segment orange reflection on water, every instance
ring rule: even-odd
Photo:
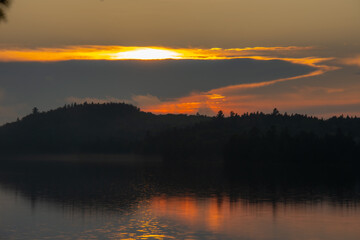
[[[195,224],[197,220],[200,216],[199,217],[198,207],[191,197],[183,197],[180,202],[179,199],[156,198],[152,199],[151,205],[155,210],[156,208],[156,212],[161,215],[165,215],[169,214],[169,211],[171,211],[171,215],[184,221],[190,224]],[[178,206],[175,209],[174,206]]]
[[[200,200],[190,196],[185,197],[156,197],[152,199],[151,206],[155,215],[169,218],[180,222],[183,224],[197,226],[201,226],[206,228],[206,230],[214,231],[218,231],[222,228],[223,222],[229,216],[230,212],[230,208],[229,201],[225,202],[219,202],[217,198],[204,199]]]
[[[232,239],[235,237],[238,239],[299,239],[356,239],[360,234],[360,213],[356,206],[346,206],[347,210],[343,209],[345,207],[333,205],[327,202],[301,203],[266,202],[253,203],[243,200],[233,202],[227,197],[220,197],[200,198],[188,196],[184,197],[176,197],[162,196],[153,198],[149,207],[152,211],[153,216],[157,216],[161,221],[166,220],[186,226],[192,231],[208,231],[217,234],[224,234]],[[345,220],[347,224],[342,224]]]

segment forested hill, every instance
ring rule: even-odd
[[[127,153],[160,154],[170,156],[181,156],[215,154],[257,156],[259,152],[278,155],[287,154],[291,151],[306,152],[301,150],[310,149],[316,155],[330,147],[336,149],[340,146],[351,155],[357,152],[350,149],[358,149],[360,140],[360,118],[336,117],[325,120],[298,114],[291,115],[279,113],[275,108],[271,114],[257,113],[248,113],[241,115],[231,113],[230,117],[225,117],[221,111],[214,117],[195,115],[172,114],[158,115],[143,112],[137,107],[122,103],[92,104],[85,103],[67,105],[57,109],[46,112],[40,112],[35,108],[31,114],[15,122],[0,127],[0,153]]]
[[[109,153],[118,152],[132,152],[137,147],[137,143],[143,139],[148,134],[155,134],[166,129],[191,125],[197,122],[208,120],[208,118],[203,116],[199,116],[175,115],[171,114],[163,115],[157,115],[143,112],[138,108],[129,104],[121,103],[91,104],[86,103],[82,104],[76,104],[66,105],[60,108],[46,112],[39,112],[35,107],[31,114],[15,122],[6,124],[0,128],[0,153],[48,153],[103,152]]]

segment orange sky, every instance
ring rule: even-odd
[[[241,58],[251,58],[259,60],[266,60],[279,59],[289,61],[296,63],[313,65],[329,58],[310,57],[294,58],[288,57],[289,53],[293,55],[305,55],[301,52],[310,50],[314,47],[299,47],[295,46],[281,47],[274,47],[232,48],[228,49],[216,48],[205,49],[197,48],[171,48],[151,46],[146,47],[132,46],[92,46],[72,46],[60,48],[0,48],[0,61],[6,62],[17,61],[26,62],[37,61],[41,62],[52,61],[81,60],[141,60],[188,59],[213,60]]]
[[[177,60],[186,59],[216,60],[223,59],[250,58],[263,61],[270,60],[280,60],[314,67],[314,71],[308,74],[262,82],[227,86],[207,92],[195,92],[188,96],[168,101],[161,101],[155,96],[135,96],[133,100],[145,111],[149,111],[162,114],[169,113],[180,113],[193,114],[199,111],[199,109],[206,108],[209,113],[215,113],[220,110],[224,110],[225,112],[236,111],[241,113],[255,110],[258,105],[268,110],[275,106],[280,106],[286,108],[290,107],[309,106],[319,106],[330,103],[334,105],[349,104],[356,104],[360,103],[359,98],[353,95],[347,95],[339,99],[319,99],[314,97],[303,99],[305,92],[298,93],[286,94],[283,96],[278,96],[270,101],[265,101],[262,96],[256,96],[244,93],[248,89],[264,87],[282,82],[318,76],[330,71],[338,70],[340,68],[333,65],[327,65],[325,64],[333,58],[307,57],[297,57],[302,56],[308,51],[315,47],[298,47],[294,46],[284,47],[264,47],[225,49],[218,48],[208,49],[204,49],[149,47],[105,46],[73,46],[64,48],[15,49],[6,49],[0,50],[0,61],[38,61],[42,62],[51,61],[78,60],[127,60],[131,59],[140,60],[146,60],[173,59]],[[344,90],[340,89],[329,88],[326,93],[333,96],[342,94]],[[107,100],[94,99],[88,98],[87,101],[103,102]],[[82,101],[82,99],[72,98],[73,101]],[[117,99],[111,98],[109,101]],[[287,57],[291,55],[295,57]]]
[[[257,111],[270,111],[275,107],[282,109],[302,109],[325,106],[340,107],[344,105],[355,105],[360,104],[359,86],[355,84],[351,87],[337,86],[296,86],[297,91],[287,91],[268,97],[268,94],[251,93],[252,89],[265,89],[270,86],[292,81],[298,83],[303,79],[315,79],[332,72],[353,65],[357,66],[357,58],[344,58],[339,60],[329,57],[319,57],[308,55],[317,47],[299,47],[295,46],[281,47],[263,47],[223,49],[219,48],[204,49],[196,48],[178,48],[122,46],[72,46],[60,48],[6,48],[0,49],[0,61],[7,62],[48,62],[72,60],[164,60],[171,59],[175,60],[194,59],[199,59],[208,61],[225,59],[248,58],[261,61],[279,60],[312,67],[315,70],[307,74],[261,82],[226,86],[206,92],[193,91],[189,96],[164,100],[152,95],[135,95],[130,99],[118,99],[112,96],[105,99],[89,97],[81,98],[74,96],[69,96],[66,101],[82,102],[86,100],[95,102],[124,101],[140,106],[142,110],[160,114],[177,113],[194,114],[198,112],[212,115],[221,110],[228,114],[231,110],[239,113]],[[358,115],[358,111],[344,111],[343,114]],[[327,116],[324,112],[319,116]]]

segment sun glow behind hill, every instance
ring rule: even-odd
[[[278,60],[305,65],[318,69],[317,75],[337,68],[332,67],[320,63],[333,59],[331,58],[325,58],[313,57],[308,55],[308,51],[314,47],[300,47],[296,46],[278,47],[263,47],[241,48],[231,48],[227,49],[221,48],[210,48],[206,49],[196,48],[175,48],[155,47],[151,46],[147,47],[127,46],[108,46],[86,45],[84,46],[71,46],[60,48],[41,48],[31,49],[27,48],[3,49],[0,48],[0,62],[50,62],[74,60],[109,60],[113,61],[126,60],[137,60],[141,61],[162,60],[224,60],[245,58],[264,61],[271,60]]]
[[[114,59],[115,59],[122,60],[120,59],[129,60],[154,60],[175,59],[181,59],[181,54],[174,51],[162,49],[146,48],[141,48],[136,50],[121,52],[114,54]]]
[[[81,60],[163,60],[170,59],[183,60],[187,59],[210,60],[222,60],[240,58],[253,58],[257,60],[265,60],[280,59],[288,61],[292,60],[301,59],[301,64],[307,64],[315,60],[308,58],[305,52],[312,47],[298,47],[294,46],[282,47],[265,47],[243,48],[232,48],[230,49],[216,48],[203,49],[199,48],[175,48],[155,47],[151,46],[147,47],[127,46],[101,46],[91,45],[89,46],[71,46],[59,48],[37,48],[33,49],[27,48],[0,48],[0,61],[4,62],[11,61],[43,61],[41,62],[52,61]],[[288,58],[289,54],[297,56],[296,58]],[[324,59],[316,59],[321,61]],[[300,56],[297,55],[301,52]]]

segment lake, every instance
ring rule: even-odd
[[[164,163],[158,159],[145,159],[140,157],[106,156],[70,156],[20,157],[10,160],[2,160],[0,174],[0,239],[195,239],[252,239],[256,240],[309,239],[343,239],[356,240],[360,239],[360,186],[357,176],[342,178],[327,178],[323,176],[306,176],[302,179],[291,176],[256,175],[242,172],[237,176],[229,176],[217,161],[181,164]]]

